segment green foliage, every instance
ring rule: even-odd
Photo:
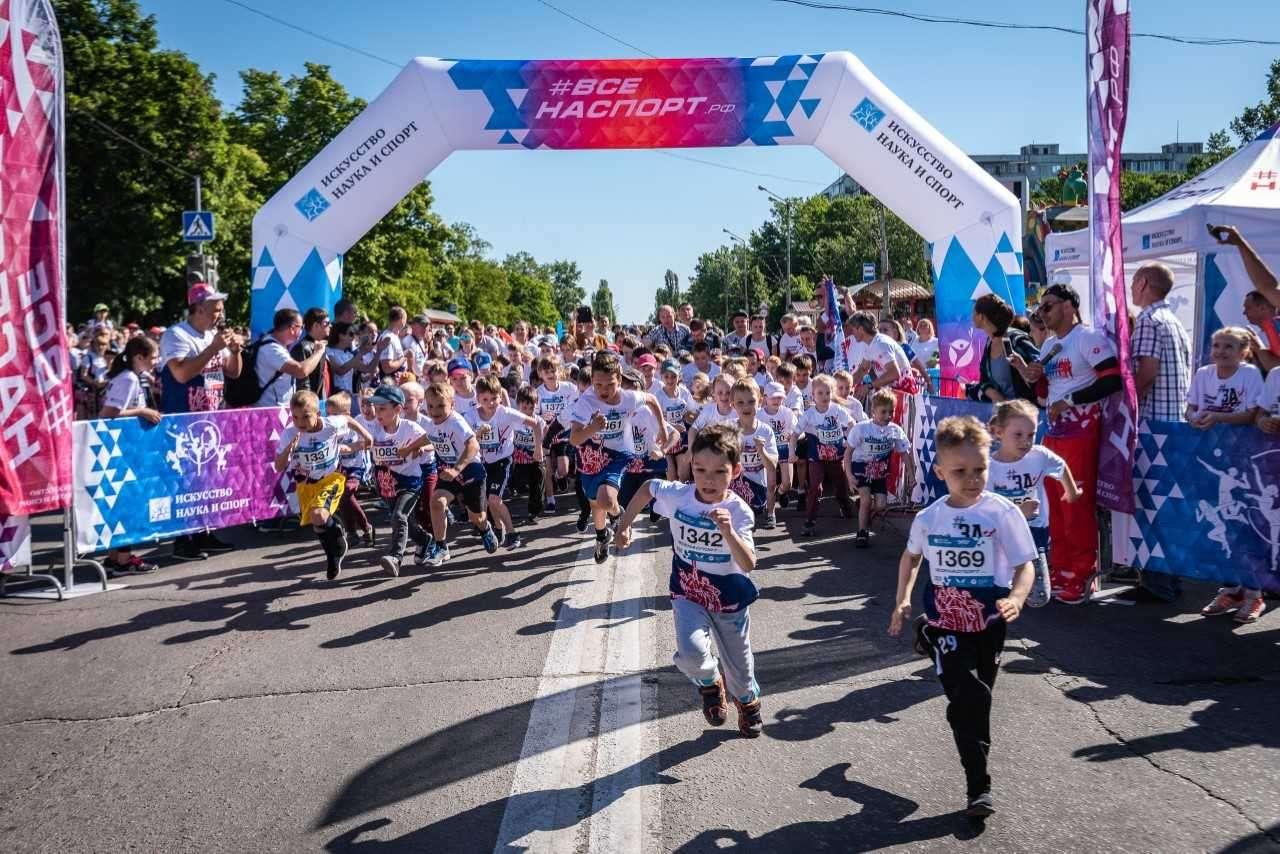
[[[655,291],[653,314],[647,319],[650,324],[658,324],[658,311],[664,305],[669,305],[675,308],[682,300],[679,284],[679,277],[673,270],[667,269],[664,275],[664,283]]]
[[[541,326],[554,324],[558,314],[553,299],[552,283],[547,276],[547,268],[538,264],[528,252],[521,252],[506,257],[501,265],[508,278],[513,319],[522,319]]]
[[[606,279],[600,279],[598,284],[591,298],[592,313],[595,318],[607,317],[610,324],[617,323],[619,319],[612,292]]]
[[[586,298],[586,291],[581,285],[581,272],[576,262],[569,260],[557,260],[543,266],[543,277],[549,281],[551,286],[551,297],[557,318],[567,319],[574,309],[584,303]]]
[[[1241,144],[1249,143],[1262,132],[1280,120],[1280,58],[1270,64],[1266,82],[1266,97],[1256,104],[1245,108],[1238,117],[1230,121],[1230,128]]]

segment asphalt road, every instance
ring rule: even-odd
[[[130,580],[126,589],[64,602],[0,601],[0,780],[0,850],[17,852],[180,851],[484,852],[491,851],[942,851],[1149,852],[1280,851],[1280,616],[1270,612],[1252,628],[1193,615],[1209,588],[1192,587],[1183,606],[1049,605],[1012,625],[994,715],[993,773],[999,812],[982,826],[962,818],[963,782],[944,718],[945,702],[928,663],[885,634],[906,518],[890,519],[866,552],[853,551],[847,523],[828,518],[829,537],[795,544],[785,530],[759,533],[761,600],[752,609],[752,630],[764,700],[765,734],[755,741],[704,724],[695,691],[673,667],[665,533],[641,521],[636,546],[597,568],[568,514],[539,522],[524,551],[486,556],[475,538],[463,537],[447,565],[385,579],[369,553],[356,552],[339,584],[323,581],[313,539],[302,533],[229,532],[240,552]]]

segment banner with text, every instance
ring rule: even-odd
[[[1130,16],[1126,5],[1107,0],[1087,0],[1087,112],[1090,198],[1089,202],[1090,280],[1093,328],[1107,332],[1117,352],[1124,391],[1103,401],[1104,441],[1100,447],[1097,477],[1097,502],[1100,507],[1132,513],[1133,499],[1131,474],[1135,447],[1137,401],[1129,354],[1129,328],[1121,212],[1122,145],[1126,123],[1129,71]]]
[[[108,548],[163,540],[198,531],[212,530],[279,516],[288,512],[288,482],[273,467],[275,445],[290,416],[285,408],[258,408],[165,416],[156,426],[136,417],[76,422],[74,508],[77,524],[77,549],[82,555]]]
[[[0,516],[0,572],[9,572],[15,569],[31,566],[31,533],[30,516]]]
[[[70,499],[72,392],[64,327],[63,164],[62,108],[63,102],[62,50],[53,13],[47,0],[12,0],[0,6],[0,92],[4,95],[6,120],[0,122],[0,436],[0,514],[26,515],[67,506]]]

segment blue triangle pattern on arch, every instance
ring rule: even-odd
[[[747,102],[744,119],[744,130],[749,141],[756,145],[777,145],[779,139],[794,136],[789,120],[810,81],[812,70],[824,54],[816,54],[779,56],[770,64],[758,64],[748,60],[742,60],[745,79],[745,94]],[[819,99],[808,99],[812,104],[802,107],[806,118],[811,118],[819,103]],[[805,79],[789,80],[802,59],[808,60],[800,67]],[[783,82],[776,98],[765,83]],[[782,120],[767,118],[776,105]],[[803,66],[812,66],[807,72]]]
[[[812,118],[813,115],[820,103],[820,99],[800,99],[799,104],[807,118]]]
[[[996,252],[1015,252],[1014,248],[1007,233],[1002,232],[1001,236],[996,248]]]
[[[254,290],[251,308],[251,332],[255,335],[270,330],[275,310],[285,307],[293,307],[302,312],[311,307],[321,307],[331,312],[333,305],[341,295],[343,282],[340,273],[336,288],[330,284],[326,266],[318,250],[312,247],[300,267],[289,282],[284,279],[265,247],[259,259],[259,267],[270,266],[271,272],[262,288]]]
[[[519,144],[518,140],[513,136],[509,130],[506,130],[499,140],[499,144]]]

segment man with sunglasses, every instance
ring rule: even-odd
[[[1042,358],[1029,364],[1019,359],[1014,364],[1029,385],[1047,377],[1050,429],[1043,444],[1066,460],[1079,485],[1081,496],[1069,505],[1058,489],[1049,489],[1051,543],[1049,557],[1051,580],[1056,599],[1067,604],[1082,604],[1090,600],[1097,571],[1098,529],[1096,514],[1096,476],[1102,425],[1100,401],[1123,388],[1116,350],[1106,333],[1081,325],[1078,312],[1079,296],[1071,286],[1058,283],[1047,288],[1036,311],[1050,334],[1041,347]]]

